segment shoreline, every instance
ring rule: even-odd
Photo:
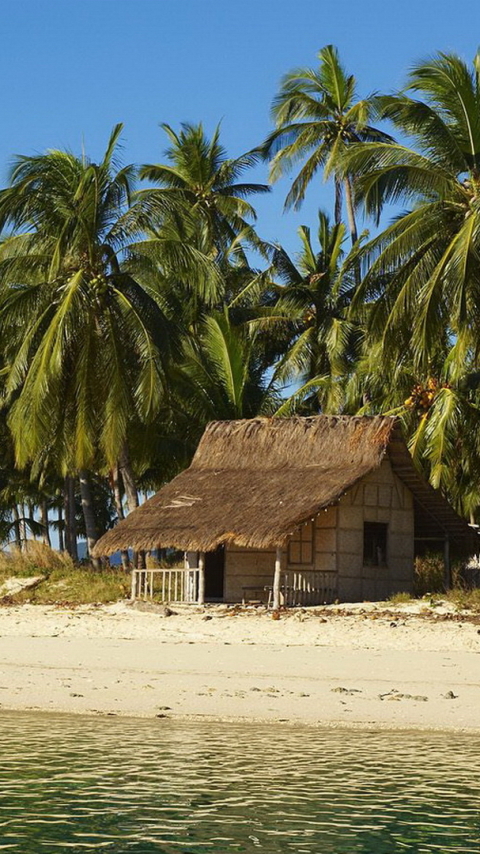
[[[466,727],[424,725],[413,726],[383,722],[369,723],[350,721],[309,721],[254,717],[205,715],[193,714],[156,715],[124,712],[77,711],[72,709],[45,709],[33,707],[0,706],[0,717],[14,714],[50,718],[58,716],[64,718],[84,718],[88,720],[103,720],[107,718],[130,721],[152,722],[159,719],[171,723],[187,723],[239,725],[249,727],[271,726],[277,724],[294,729],[299,727],[314,730],[356,731],[367,733],[391,733],[422,734],[448,734],[476,736],[480,735],[480,726]]]
[[[276,621],[269,612],[216,605],[193,609],[172,608],[172,616],[132,608],[126,602],[113,605],[76,607],[28,605],[0,607],[0,712],[17,712],[148,718],[187,721],[296,725],[340,729],[448,732],[475,734],[480,732],[480,637],[477,618],[467,614],[448,615],[435,608],[436,618],[424,613],[424,605],[385,609],[385,603],[294,610],[282,613]]]

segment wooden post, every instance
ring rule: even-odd
[[[132,568],[131,579],[131,601],[134,601],[136,598],[137,589],[136,578],[136,573],[134,568]]]
[[[451,585],[451,578],[450,555],[450,544],[449,533],[445,531],[444,546],[444,581],[445,589],[448,590]]]
[[[275,567],[273,585],[273,608],[277,611],[280,607],[280,598],[281,576],[281,558],[282,550],[280,546],[277,546],[276,551]]]
[[[203,605],[205,600],[205,553],[200,551],[198,563],[199,575],[198,602],[199,605]]]

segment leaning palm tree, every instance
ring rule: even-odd
[[[391,139],[387,134],[369,124],[374,113],[372,99],[357,100],[355,77],[346,73],[335,47],[329,44],[318,52],[319,65],[317,69],[299,68],[288,73],[282,80],[280,90],[273,103],[272,114],[276,127],[261,147],[263,154],[271,159],[270,177],[274,182],[300,162],[303,164],[286,198],[285,206],[298,208],[304,199],[307,187],[321,169],[325,178],[333,177],[335,188],[335,224],[340,223],[342,216],[342,192],[344,192],[352,244],[358,237],[355,218],[353,174],[350,170],[340,178],[337,167],[339,159],[344,150],[353,143],[376,140],[388,143]]]
[[[402,202],[409,208],[369,243],[364,252],[369,269],[356,296],[356,307],[371,303],[369,327],[372,338],[383,341],[383,358],[390,356],[393,363],[401,359],[411,338],[416,369],[427,373],[440,343],[449,349],[449,378],[463,374],[467,360],[476,368],[480,354],[478,317],[480,285],[480,54],[476,55],[472,69],[455,55],[440,54],[429,60],[418,64],[411,70],[405,92],[380,99],[384,115],[412,140],[414,147],[377,141],[351,147],[343,156],[344,174],[356,173],[357,197],[362,201],[368,214],[379,217],[385,202]]]
[[[263,247],[252,226],[256,218],[255,211],[248,198],[254,195],[270,192],[268,185],[242,182],[242,175],[258,161],[259,154],[252,152],[230,159],[220,142],[220,127],[216,128],[211,139],[207,138],[202,124],[194,125],[185,123],[178,134],[167,124],[160,125],[169,138],[170,146],[165,152],[167,163],[145,165],[140,168],[140,177],[159,186],[141,191],[139,197],[150,220],[164,222],[165,204],[177,206],[182,218],[187,207],[196,222],[198,247],[206,253],[211,252],[215,257],[236,242],[239,250],[242,240],[258,249]]]
[[[122,268],[123,255],[130,240],[136,236],[136,227],[128,213],[133,167],[116,168],[115,154],[122,125],[113,130],[104,157],[99,163],[58,150],[34,157],[18,157],[13,168],[10,187],[0,193],[0,226],[13,229],[0,248],[0,323],[6,368],[6,398],[10,404],[9,423],[14,439],[17,465],[53,456],[63,474],[79,473],[90,544],[95,540],[95,527],[88,490],[88,469],[113,467],[126,453],[132,419],[147,421],[155,416],[163,392],[164,362],[168,352],[171,327],[153,296]]]

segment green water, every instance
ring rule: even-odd
[[[0,715],[1,736],[0,765],[0,849],[25,854],[98,851],[139,854],[198,854],[202,852],[293,852],[297,854],[391,854],[395,852],[480,852],[480,741],[474,736],[319,730],[283,725],[244,725],[107,718],[102,719],[5,713]]]

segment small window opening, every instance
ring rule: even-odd
[[[292,536],[288,544],[288,563],[295,565],[313,565],[313,559],[314,540],[313,531],[313,525],[310,521],[307,525],[302,525]]]
[[[386,564],[387,552],[387,538],[388,524],[384,523],[368,522],[364,522],[364,547],[363,562],[365,566],[382,566]]]

